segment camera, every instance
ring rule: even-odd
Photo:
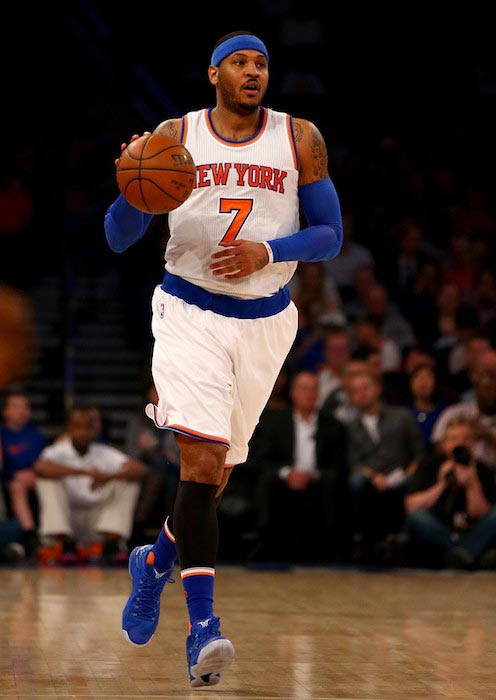
[[[449,486],[453,486],[457,484],[457,480],[456,475],[454,470],[451,470],[446,474],[445,479],[445,483]]]
[[[472,459],[472,455],[470,449],[463,445],[458,445],[453,449],[452,453],[452,457],[454,461],[458,464],[463,466],[467,466],[471,463]]]

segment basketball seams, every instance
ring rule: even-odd
[[[116,173],[117,183],[121,192],[132,205],[148,213],[157,214],[168,213],[182,204],[192,193],[196,180],[196,168],[191,155],[183,144],[164,134],[152,134],[140,137],[129,144],[121,156]]]
[[[164,153],[172,149],[176,149],[177,155],[184,155],[184,149],[178,148],[175,144],[164,148],[158,151],[155,151],[151,154],[145,154],[145,150],[148,144],[145,143],[140,155],[136,155],[131,151],[129,150],[132,145],[128,146],[124,154],[131,158],[130,159],[138,161],[143,161],[148,160],[152,158],[160,156]]]

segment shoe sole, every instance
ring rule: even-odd
[[[227,639],[219,639],[213,641],[208,644],[201,650],[196,664],[190,668],[190,674],[195,677],[190,681],[191,687],[198,687],[206,685],[215,685],[221,680],[214,675],[227,669],[234,661],[235,653],[232,643]],[[211,675],[209,674],[214,674],[207,681],[203,677]]]
[[[148,641],[140,644],[133,641],[129,636],[127,631],[123,628],[122,627],[122,632],[125,639],[132,645],[136,647],[140,647],[140,648],[148,645],[152,640],[154,635],[152,635]]]

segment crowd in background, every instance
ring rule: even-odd
[[[274,107],[316,121],[328,144],[330,173],[341,199],[345,240],[339,257],[329,262],[300,264],[290,288],[301,318],[297,339],[255,435],[248,463],[237,467],[219,509],[222,556],[243,561],[375,564],[411,564],[473,568],[495,568],[494,521],[496,460],[496,186],[492,129],[496,96],[496,71],[483,54],[470,64],[435,62],[427,54],[394,70],[394,58],[342,72],[320,18],[283,1],[264,9],[261,33],[273,51],[271,99]],[[83,75],[78,92],[66,97],[72,126],[61,135],[63,154],[39,137],[16,139],[5,147],[0,165],[0,280],[30,293],[43,273],[104,275],[117,272],[128,307],[128,338],[148,357],[148,291],[161,277],[168,218],[157,216],[144,240],[129,255],[113,256],[104,243],[103,215],[117,193],[112,164],[120,145],[132,132],[153,128],[145,113],[133,110],[138,84],[128,53],[114,45],[109,71],[101,71],[94,56],[75,44],[71,59]],[[45,478],[35,464],[48,446],[29,422],[29,396],[23,395],[21,370],[17,383],[5,391],[2,419],[4,508],[1,515],[7,559],[30,557],[45,563],[64,556],[70,562],[78,552],[71,532],[42,532],[36,481]],[[177,477],[177,455],[173,439],[156,433],[140,414],[131,425],[120,459],[140,462],[136,476],[141,488],[132,490],[133,523],[111,534],[114,544],[82,541],[80,557],[119,561],[124,550],[155,532],[172,501]],[[178,113],[158,113],[155,121],[210,103],[204,56],[195,45],[187,74],[189,93],[181,92],[183,81],[171,78],[169,107]],[[18,468],[9,471],[7,451],[29,438],[25,456],[15,447]],[[460,462],[453,459],[453,449],[464,445],[468,452]],[[141,55],[153,77],[155,56]],[[91,440],[108,443],[96,428]]]

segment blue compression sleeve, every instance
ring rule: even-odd
[[[289,236],[267,241],[273,252],[274,262],[291,261],[318,261],[336,257],[341,249],[343,238],[343,227],[339,199],[333,183],[329,178],[299,187],[299,198],[309,226]]]
[[[105,216],[104,226],[107,241],[111,249],[116,252],[123,252],[140,239],[144,234],[153,217],[153,214],[148,214],[137,209],[130,205],[122,194],[111,204]]]

